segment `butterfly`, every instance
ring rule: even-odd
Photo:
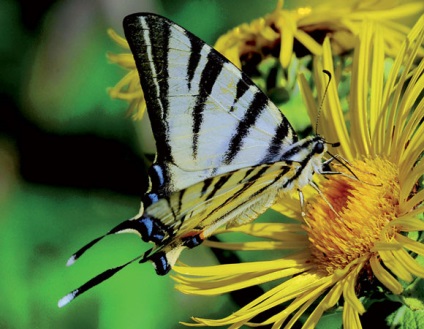
[[[183,249],[196,247],[215,232],[220,226],[232,227],[248,223],[256,218],[273,204],[280,193],[299,191],[308,184],[316,187],[312,180],[314,173],[324,174],[328,172],[324,169],[334,158],[324,159],[328,143],[318,134],[300,140],[284,115],[248,77],[224,57],[197,37],[175,23],[163,17],[148,13],[138,13],[126,16],[122,25],[137,67],[157,148],[157,156],[148,171],[150,185],[142,200],[141,209],[136,216],[121,223],[102,236],[95,239],[76,252],[68,261],[67,265],[73,264],[84,252],[106,236],[117,233],[130,232],[138,234],[144,242],[152,242],[154,246],[138,257],[120,266],[107,270],[68,294],[59,301],[60,308],[84,292],[110,277],[129,264],[137,260],[141,263],[151,261],[158,275],[166,275],[175,263]]]

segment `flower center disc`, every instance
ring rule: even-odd
[[[372,254],[372,249],[375,243],[382,240],[381,236],[386,235],[385,240],[390,239],[395,233],[395,229],[386,224],[396,218],[399,212],[398,205],[400,194],[400,188],[398,180],[397,168],[389,161],[379,158],[358,160],[351,163],[350,167],[352,171],[359,179],[342,175],[331,175],[319,185],[325,199],[318,194],[308,205],[305,220],[307,224],[305,228],[308,234],[312,256],[319,270],[332,275],[335,270],[344,268],[357,258]],[[336,170],[346,175],[353,176],[343,167],[336,164]]]

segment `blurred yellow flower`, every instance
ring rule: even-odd
[[[108,31],[109,36],[120,46],[127,51],[126,53],[116,54],[107,53],[107,55],[109,60],[113,63],[117,64],[129,72],[113,87],[108,89],[111,97],[127,101],[130,103],[128,112],[133,115],[133,119],[138,120],[143,117],[146,109],[146,105],[143,92],[140,84],[138,72],[135,65],[134,58],[131,52],[128,44],[126,40],[118,35],[114,30],[110,29]]]
[[[299,58],[309,54],[316,55],[322,55],[322,42],[326,36],[330,38],[333,54],[344,54],[352,49],[355,37],[360,31],[361,23],[365,20],[371,20],[376,22],[382,31],[386,53],[393,58],[399,50],[402,40],[409,30],[408,26],[394,21],[405,18],[424,11],[424,2],[411,2],[403,5],[394,0],[384,0],[370,1],[358,0],[346,2],[327,0],[314,7],[302,7],[295,10],[289,10],[283,9],[283,1],[278,1],[277,7],[273,12],[250,23],[238,26],[219,38],[214,47],[236,65],[248,74],[255,72],[257,64],[268,57],[278,58],[283,68],[287,68],[291,62],[293,55]],[[117,54],[108,54],[109,60],[123,67],[129,72],[113,87],[109,89],[110,96],[130,102],[129,110],[135,120],[143,117],[146,107],[134,61],[125,39],[119,36],[114,31],[108,30],[109,34],[115,42],[124,48],[127,53]]]
[[[346,125],[337,90],[338,82],[331,82],[324,100],[320,129],[326,140],[342,142],[337,152],[349,162],[348,166],[358,179],[354,178],[345,166],[339,165],[335,167],[343,175],[328,175],[319,184],[322,195],[317,194],[311,187],[305,218],[300,214],[298,201],[282,198],[273,208],[279,212],[295,214],[296,223],[255,223],[232,229],[222,229],[217,233],[240,232],[256,238],[252,241],[235,243],[206,241],[206,245],[231,250],[257,250],[265,260],[267,251],[281,250],[282,254],[278,259],[203,267],[175,266],[177,287],[183,293],[201,295],[215,295],[274,281],[274,286],[263,294],[227,317],[217,320],[194,317],[191,326],[228,326],[238,328],[244,325],[270,325],[274,328],[290,328],[303,316],[303,328],[314,328],[325,311],[337,305],[343,306],[343,324],[345,328],[362,328],[360,317],[366,310],[362,302],[361,282],[364,278],[378,283],[393,294],[400,294],[403,290],[402,282],[410,282],[416,277],[424,278],[424,268],[413,255],[424,255],[424,244],[414,239],[414,232],[424,230],[423,211],[424,192],[422,188],[424,171],[423,153],[424,145],[424,102],[422,96],[424,85],[424,61],[419,54],[424,40],[424,15],[414,27],[403,42],[387,76],[385,74],[385,29],[379,24],[369,21],[363,22],[353,45],[354,53],[351,74],[348,120]],[[318,95],[323,95],[326,82],[322,69],[333,70],[332,44],[327,38],[322,44],[322,55],[314,58],[314,79]],[[311,118],[317,118],[316,103],[306,78],[300,75],[300,84]],[[284,303],[285,305],[264,320],[256,320],[261,313]]]
[[[325,37],[329,37],[333,55],[340,55],[353,49],[355,36],[359,34],[361,23],[365,20],[372,20],[381,26],[385,47],[385,52],[391,57],[395,56],[401,45],[402,41],[409,30],[407,26],[393,21],[398,19],[405,18],[423,11],[424,7],[423,2],[413,2],[402,4],[398,1],[385,1],[381,0],[373,1],[356,0],[352,1],[342,1],[329,0],[321,2],[315,6],[301,7],[294,10],[283,10],[283,1],[279,0],[276,9],[270,14],[251,22],[240,25],[219,38],[215,44],[215,48],[239,67],[243,69],[247,66],[255,66],[266,57],[271,56],[278,57],[283,68],[287,68],[291,61],[293,54],[298,58],[309,54],[316,55],[322,55],[322,44]]]

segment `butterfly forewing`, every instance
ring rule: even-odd
[[[167,185],[163,189],[168,192],[182,189],[214,175],[257,164],[277,161],[283,150],[298,139],[291,126],[275,105],[252,83],[250,79],[220,54],[189,32],[163,17],[150,14],[134,14],[125,18],[124,23],[125,34],[135,58],[146,100],[148,111],[156,141],[158,154],[156,162],[160,166]]]

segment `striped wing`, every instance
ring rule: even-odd
[[[173,191],[180,190],[210,177],[241,168],[259,164],[277,161],[286,148],[298,139],[289,123],[274,104],[254,85],[250,79],[220,54],[191,33],[165,18],[151,14],[133,14],[125,18],[124,23],[125,34],[136,62],[157,147],[157,156],[155,165],[150,172],[154,191],[158,191],[160,195],[166,195]]]
[[[173,192],[168,198],[163,198],[147,207],[141,217],[122,223],[121,227],[139,234],[146,241],[151,241],[155,243],[155,248],[151,254],[145,257],[143,261],[152,260],[155,266],[157,273],[162,275],[167,273],[173,265],[182,249],[186,247],[193,248],[215,232],[221,226],[237,226],[247,223],[256,218],[273,204],[278,193],[291,188],[291,184],[296,177],[301,164],[294,162],[278,162],[270,164],[264,164],[252,167],[243,168],[236,171],[222,174],[205,180],[180,191]]]
[[[164,241],[187,235],[194,230],[199,232],[214,226],[230,223],[236,218],[238,225],[246,223],[252,219],[251,211],[255,210],[255,218],[262,212],[251,205],[270,206],[269,202],[263,202],[262,197],[285,187],[285,183],[289,182],[296,172],[296,168],[293,164],[289,165],[285,161],[272,164],[266,164],[240,169],[234,172],[225,173],[195,184],[183,190],[172,193],[169,198],[163,199],[145,209],[144,216],[154,218],[164,224],[170,232],[165,236]],[[204,237],[211,236],[205,233]],[[270,199],[274,200],[274,194]]]

